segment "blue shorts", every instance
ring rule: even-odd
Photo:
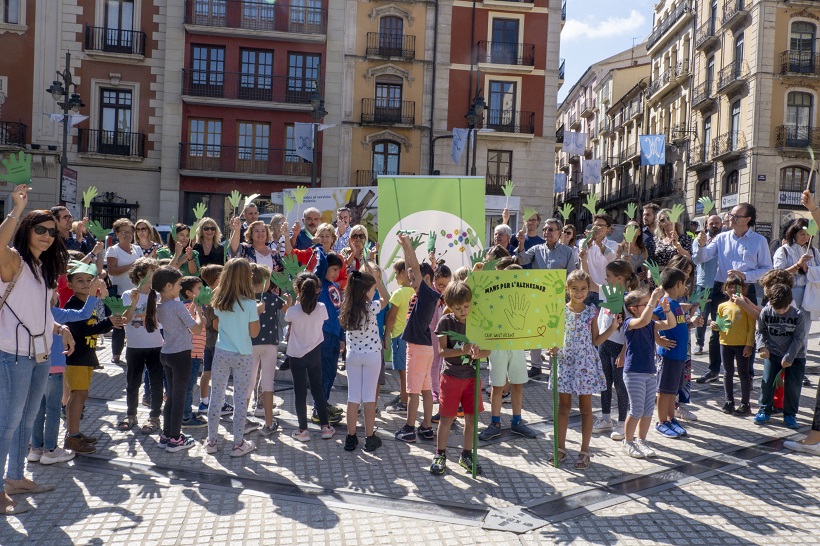
[[[658,378],[658,393],[665,394],[676,395],[680,389],[684,385],[685,371],[685,360],[674,360],[663,357],[661,368]]]
[[[392,370],[406,371],[406,359],[407,343],[399,336],[391,339],[393,362]]]

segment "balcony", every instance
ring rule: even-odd
[[[524,43],[513,43],[493,41],[479,41],[478,45],[477,62],[479,65],[484,63],[528,67],[530,68],[534,67],[535,53],[535,45]]]
[[[695,87],[692,93],[692,108],[696,110],[703,110],[714,104],[715,100],[714,96],[713,85],[711,81],[702,83]]]
[[[673,80],[673,68],[670,66],[660,73],[649,86],[646,93],[647,99],[656,98],[656,99],[660,97],[660,92],[666,88]]]
[[[803,76],[816,77],[820,76],[820,60],[817,54],[809,51],[804,51],[788,50],[781,53],[781,75]]]
[[[820,129],[807,126],[799,126],[785,125],[777,127],[776,134],[776,147],[781,148],[805,148],[810,147],[813,149],[820,148]]]
[[[778,200],[778,208],[784,209],[803,210],[804,206],[802,204],[802,192],[798,191],[779,191]]]
[[[101,27],[86,26],[85,30],[84,51],[97,53],[97,52],[128,55],[135,55],[144,57],[145,53],[145,49],[146,33],[139,31],[112,29]]]
[[[486,195],[504,195],[503,185],[511,179],[509,175],[497,175],[487,174],[485,178],[485,191]]]
[[[20,122],[16,122],[0,121],[0,147],[26,148],[26,136],[27,126]]]
[[[368,32],[367,37],[366,56],[369,57],[407,61],[412,61],[415,57],[415,36],[399,34],[388,33]]]
[[[733,131],[721,135],[712,141],[712,156],[713,160],[719,160],[726,161],[740,155],[746,147],[746,140],[743,131]]]
[[[725,27],[730,28],[743,20],[748,13],[746,9],[746,0],[730,0],[723,3],[723,12],[722,25]]]
[[[643,99],[639,97],[637,100],[633,100],[625,111],[624,116],[626,121],[630,120],[635,117],[643,115],[644,108]]]
[[[688,140],[690,135],[690,131],[687,131],[687,126],[685,122],[683,122],[674,125],[671,130],[670,139],[671,142],[682,142]]]
[[[714,21],[707,21],[697,29],[695,39],[695,47],[697,51],[704,51],[715,45],[720,41],[716,33],[716,25]]]
[[[271,39],[284,39],[294,41],[325,42],[327,11],[319,8],[307,7],[302,3],[296,3],[235,0],[185,0],[185,12],[184,21],[186,30],[194,34],[217,35],[233,35]]]
[[[484,114],[484,118],[482,128],[492,129],[497,132],[508,133],[534,135],[535,113],[531,112],[510,110],[495,110],[487,109]]]
[[[636,143],[623,148],[619,155],[619,163],[623,164],[630,161],[639,155],[640,151]]]
[[[679,62],[675,65],[675,74],[674,72],[675,81],[680,82],[688,78],[691,74],[689,61],[687,58],[686,60]]]
[[[309,111],[311,94],[315,91],[321,91],[321,80],[316,79],[269,75],[254,73],[212,72],[204,70],[183,69],[183,80],[182,95],[193,99],[186,98],[186,102],[205,104],[213,104],[221,99],[247,101],[242,106],[257,107],[273,107],[273,103],[278,103],[285,109]]]
[[[564,133],[565,129],[563,123],[556,131],[556,143],[560,143],[563,144],[564,140]]]
[[[569,125],[571,130],[576,130],[580,129],[581,125],[581,119],[576,112],[572,111],[569,116]]]
[[[582,103],[580,116],[583,118],[590,118],[594,115],[596,107],[596,99],[590,99]]]
[[[692,13],[690,6],[688,1],[683,1],[664,19],[657,25],[650,35],[647,41],[647,51],[651,51],[654,46],[660,43],[663,37],[680,22],[689,17]]]
[[[558,76],[560,81],[563,82],[563,81],[565,77],[565,59],[561,58],[560,61],[558,71]]]
[[[377,176],[415,176],[416,173],[406,172],[372,171],[374,170],[357,170],[356,186],[360,187],[373,186],[377,184]]]
[[[697,169],[701,169],[707,167],[711,167],[710,150],[710,144],[699,144],[691,148],[690,156],[689,160],[690,168]]]
[[[116,156],[131,158],[145,158],[145,149],[146,135],[139,133],[78,128],[79,141],[78,152],[82,154],[94,154]]]
[[[271,180],[283,177],[310,177],[312,164],[297,156],[294,150],[213,145],[190,143],[180,143],[179,171],[191,171],[194,176],[222,177],[226,173],[235,173],[235,178],[250,179],[266,179]]]
[[[560,156],[558,162],[558,167],[560,171],[564,172],[568,172],[569,168],[568,162],[566,154],[560,154]]]
[[[650,201],[654,200],[658,200],[675,195],[677,192],[675,181],[670,178],[661,181],[650,188],[648,197]]]
[[[361,124],[413,125],[415,121],[415,102],[411,101],[404,101],[392,99],[371,99],[367,98],[362,100],[362,109]]]
[[[745,78],[748,74],[748,64],[744,61],[735,61],[730,64],[719,71],[718,80],[717,91],[727,95],[741,88],[745,83]]]

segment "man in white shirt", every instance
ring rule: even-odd
[[[581,259],[582,263],[586,259],[587,271],[594,283],[601,286],[606,284],[606,265],[616,259],[618,244],[607,238],[608,229],[612,224],[611,218],[605,214],[596,214],[593,218],[593,236]],[[600,302],[600,298],[597,292],[590,291],[585,303],[588,305],[593,304],[597,306]]]

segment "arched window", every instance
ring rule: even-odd
[[[802,192],[806,189],[809,178],[809,172],[808,168],[797,166],[783,168],[781,172],[780,190],[786,192]]]
[[[710,197],[710,179],[705,179],[699,183],[697,193],[698,200],[702,197]]]
[[[815,25],[807,22],[797,21],[791,24],[790,42],[789,47],[792,52],[811,54],[815,52],[815,45],[816,29]]]
[[[738,194],[739,176],[739,170],[732,170],[726,178],[724,194],[727,195]]]
[[[384,140],[382,141],[376,141],[373,145],[372,168],[374,176],[380,174],[388,174],[395,175],[399,173],[400,161],[400,144],[396,142]]]

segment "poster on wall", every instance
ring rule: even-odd
[[[377,187],[339,187],[335,188],[307,188],[301,204],[297,204],[293,209],[287,212],[286,216],[289,226],[297,220],[301,222],[304,210],[311,207],[317,208],[320,212],[321,223],[334,223],[337,209],[346,206],[351,212],[351,225],[363,224],[367,229],[369,239],[374,242],[378,240],[378,208]],[[287,189],[282,192],[293,200],[295,189]]]
[[[392,263],[402,258],[396,235],[398,231],[409,231],[420,263],[428,259],[428,248],[435,247],[436,260],[443,260],[452,271],[462,266],[471,266],[471,256],[479,256],[483,251],[483,242],[485,238],[485,181],[483,177],[427,177],[423,176],[389,177],[378,178],[379,212],[378,216],[382,228],[379,233],[380,255],[379,262],[389,280],[387,286],[391,291],[397,288],[392,272]]]
[[[541,348],[563,347],[564,335],[565,270],[535,270],[482,271],[474,272],[467,281],[473,292],[470,313],[467,320],[467,337],[484,350],[523,350]]]

